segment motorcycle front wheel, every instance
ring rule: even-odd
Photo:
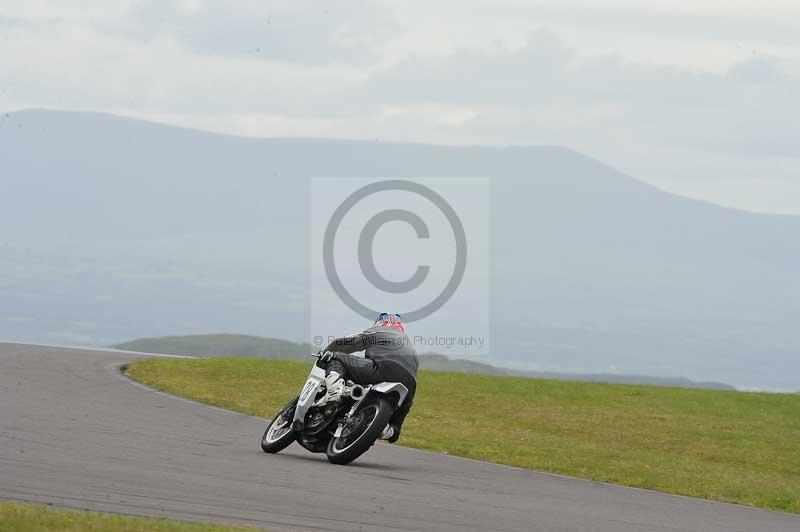
[[[375,397],[364,401],[359,407],[350,420],[343,428],[340,436],[331,438],[328,445],[326,453],[328,459],[331,463],[343,465],[351,462],[360,456],[370,448],[378,438],[389,421],[393,413],[394,409],[388,400],[382,397]]]
[[[273,454],[282,450],[291,444],[295,439],[295,435],[292,429],[292,422],[297,399],[295,399],[282,408],[269,423],[261,439],[261,447],[264,452]]]

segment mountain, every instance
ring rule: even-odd
[[[570,150],[554,147],[457,147],[384,142],[313,139],[255,139],[206,133],[102,114],[35,110],[8,113],[0,121],[0,338],[19,340],[107,345],[131,337],[205,333],[215,330],[309,341],[309,177],[415,177],[489,177],[491,181],[491,358],[485,362],[532,371],[594,374],[619,373],[725,381],[741,388],[800,390],[800,217],[742,212],[669,194]]]
[[[458,359],[452,359],[444,355],[429,353],[424,353],[419,356],[421,369],[454,372],[473,373],[491,375],[498,375],[517,376],[540,379],[587,382],[599,382],[621,384],[661,386],[670,387],[712,389],[734,391],[735,387],[722,383],[709,381],[705,382],[697,382],[681,377],[658,377],[643,375],[597,374],[566,373],[527,371],[495,366],[470,360]]]
[[[298,343],[284,340],[246,335],[228,334],[207,334],[201,335],[177,336],[135,339],[110,346],[116,349],[138,352],[195,356],[250,356],[271,359],[282,359],[314,361],[309,355],[317,351],[311,344]]]
[[[229,334],[209,334],[172,337],[146,338],[137,339],[110,346],[116,349],[149,353],[200,356],[250,356],[269,359],[285,359],[312,362],[309,354],[317,351],[311,344],[297,343],[278,339]],[[727,390],[735,390],[731,386],[714,382],[696,382],[683,378],[671,378],[634,375],[619,375],[605,374],[593,375],[532,372],[516,370],[464,359],[451,359],[445,355],[423,352],[420,356],[420,367],[426,370],[529,377],[555,380],[601,382],[627,384]]]

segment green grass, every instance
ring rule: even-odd
[[[202,524],[160,519],[155,519],[72,510],[55,509],[45,506],[29,504],[7,503],[0,502],[0,532],[82,532],[86,531],[109,532],[243,532],[254,531],[254,528],[248,527]]]
[[[417,398],[403,431],[402,445],[527,468],[685,495],[800,513],[800,394],[770,394],[555,381],[428,371],[420,373]],[[259,416],[270,417],[300,390],[311,363],[245,358],[216,358],[193,360],[151,359],[134,362],[127,373],[143,383],[203,402]]]

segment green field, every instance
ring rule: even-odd
[[[6,503],[0,502],[0,532],[82,532],[86,531],[107,532],[251,532],[255,530],[251,527],[212,525],[160,519],[154,519],[72,510],[55,509],[45,506],[29,504]]]
[[[420,373],[417,397],[400,441],[403,445],[510,465],[679,494],[800,513],[800,395],[737,392],[571,382],[426,371]],[[203,402],[268,418],[299,391],[310,368],[310,363],[243,358],[214,358],[210,359],[148,359],[133,363],[127,373],[143,383]]]

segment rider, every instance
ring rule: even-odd
[[[346,377],[361,385],[375,384],[386,381],[393,382],[400,382],[408,388],[408,393],[402,405],[396,410],[380,437],[393,443],[398,440],[403,422],[411,407],[416,387],[416,377],[419,364],[417,354],[406,333],[406,328],[399,314],[385,313],[379,315],[371,327],[361,333],[333,340],[321,352],[320,365],[326,369],[326,402],[340,400]],[[365,350],[365,357],[356,356],[351,353]]]

